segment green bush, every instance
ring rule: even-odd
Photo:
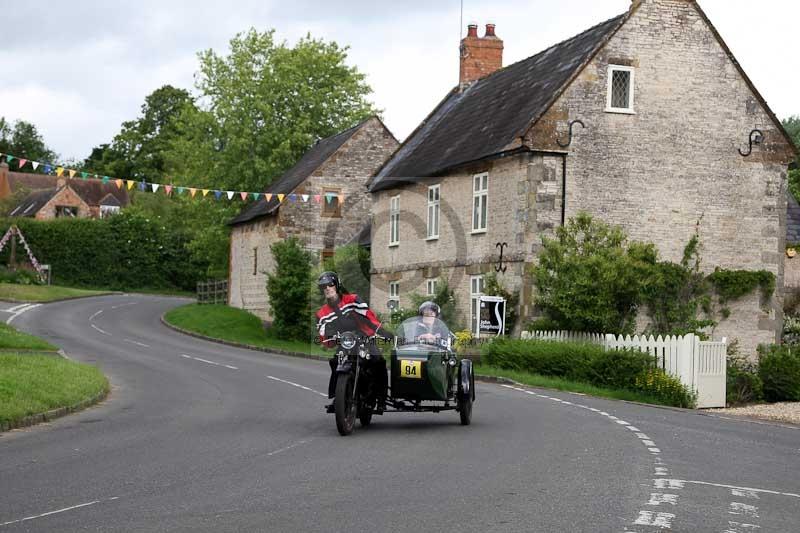
[[[783,345],[762,345],[758,346],[759,366],[758,372],[763,384],[764,399],[769,402],[792,401],[800,401],[800,351],[794,350],[789,346]]]
[[[310,287],[314,285],[312,278],[313,255],[305,249],[297,238],[291,238],[274,243],[271,248],[275,263],[275,272],[267,274],[267,291],[273,318],[271,334],[280,339],[289,340],[307,340],[313,335],[314,323],[314,314],[310,304]]]
[[[343,286],[348,292],[357,294],[364,301],[375,307],[370,300],[370,252],[357,244],[350,244],[336,249],[333,256],[325,260],[323,266],[324,270],[333,271],[337,273]]]
[[[0,282],[17,284],[22,285],[33,285],[42,284],[38,274],[35,270],[30,270],[26,268],[19,268],[16,270],[10,270],[4,266],[0,266]]]
[[[644,393],[670,405],[681,407],[692,407],[696,398],[679,380],[653,367],[654,360],[647,354],[634,350],[605,350],[602,346],[585,343],[558,342],[537,340],[498,339],[481,347],[481,362],[498,368],[560,378],[587,383],[600,387],[625,389]]]
[[[726,388],[726,401],[728,405],[736,405],[755,402],[763,400],[763,383],[758,372],[758,365],[749,361],[745,358],[734,353],[728,355],[727,359]]]

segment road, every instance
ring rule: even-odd
[[[332,416],[323,412],[328,375],[327,363],[231,348],[178,334],[160,324],[161,313],[187,300],[143,295],[116,295],[41,305],[14,316],[12,324],[62,347],[70,358],[98,365],[112,381],[112,395],[100,405],[42,426],[0,434],[0,531],[436,531],[647,532],[651,531],[800,532],[800,429],[773,424],[720,418],[706,414],[604,400],[574,394],[478,383],[472,426],[461,427],[455,412],[434,414],[388,413],[349,437],[338,436]]]

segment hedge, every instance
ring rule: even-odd
[[[186,247],[187,238],[163,226],[159,221],[136,214],[121,214],[101,220],[63,218],[47,221],[20,218],[0,219],[0,230],[4,234],[11,224],[16,224],[22,232],[34,255],[40,263],[51,265],[53,283],[70,286],[103,287],[118,290],[141,288],[173,288],[192,290],[203,271],[204,265],[194,264]],[[17,262],[27,262],[27,256],[23,246],[17,245]],[[7,244],[0,256],[0,262],[8,263],[11,246]]]

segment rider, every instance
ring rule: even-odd
[[[327,271],[321,274],[318,279],[318,288],[325,298],[325,303],[316,313],[317,327],[322,345],[327,348],[335,346],[334,334],[349,331],[357,331],[368,336],[375,335],[390,339],[393,335],[385,330],[372,310],[355,294],[351,294],[344,290],[336,273]],[[376,380],[377,392],[377,403],[376,408],[379,413],[383,413],[387,392],[388,378],[385,360],[375,342],[369,342],[368,347],[370,355],[369,360]],[[332,399],[335,395],[337,358],[334,356],[329,362],[331,369],[328,391],[328,397]],[[332,412],[333,404],[326,406],[328,412]]]
[[[449,332],[439,318],[441,314],[441,310],[438,304],[432,301],[425,301],[420,306],[418,310],[419,319],[416,324],[415,332],[414,336],[416,340],[428,343],[436,343],[443,339],[447,340]]]

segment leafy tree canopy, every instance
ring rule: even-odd
[[[4,117],[0,117],[0,152],[35,161],[51,163],[57,162],[58,155],[45,144],[42,136],[34,125],[22,120],[18,120],[11,124]],[[19,172],[35,172],[30,165],[26,165]],[[16,165],[13,170],[17,171]]]

